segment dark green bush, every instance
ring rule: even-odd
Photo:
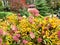
[[[24,9],[19,9],[19,13],[20,11],[21,16],[27,16],[28,18],[29,14],[29,13],[26,8],[22,8]]]
[[[36,7],[40,12],[40,14],[44,16],[47,15],[48,11],[49,13],[49,8],[47,4],[46,0],[36,0],[35,3]]]

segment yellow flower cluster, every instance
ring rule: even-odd
[[[12,43],[13,42],[13,37],[14,35],[19,34],[21,35],[21,38],[20,41],[24,39],[28,40],[28,44],[27,45],[33,45],[33,44],[36,45],[35,43],[35,41],[37,42],[38,45],[41,43],[38,43],[38,41],[40,41],[40,39],[38,41],[36,41],[37,40],[37,38],[42,37],[43,42],[44,41],[44,45],[46,43],[46,45],[50,45],[51,44],[51,45],[60,45],[60,40],[59,41],[58,34],[57,33],[58,33],[58,31],[60,30],[60,19],[57,18],[57,17],[53,17],[51,18],[51,17],[47,16],[43,18],[40,16],[38,17],[29,18],[29,17],[25,18],[23,16],[21,20],[18,19],[18,16],[14,14],[6,17],[6,19],[4,21],[0,21],[0,28],[2,28],[4,32],[6,32],[6,34],[3,34],[7,36],[6,38],[7,38],[7,41],[6,42],[7,44],[10,44],[9,41]],[[30,32],[34,32],[32,34],[35,37],[35,39],[33,39],[33,42],[30,36]],[[11,25],[14,25],[13,28],[11,28]],[[41,45],[43,45],[42,42]],[[21,18],[20,16],[19,18]],[[17,29],[15,30],[15,29]],[[18,30],[16,31],[16,30]],[[35,35],[35,36],[34,35]],[[2,36],[3,37],[3,36]],[[35,39],[36,39],[36,40]],[[25,40],[24,41],[25,41]],[[26,41],[27,42],[27,41]]]

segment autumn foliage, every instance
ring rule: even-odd
[[[27,6],[26,1],[27,0],[9,0],[10,8],[14,10],[18,10],[19,9]]]

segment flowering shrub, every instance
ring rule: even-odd
[[[3,45],[60,45],[60,19],[59,19],[56,17],[52,17],[52,18],[48,16],[46,17],[36,16],[38,17],[34,16],[30,16],[26,18],[27,17],[16,16],[18,15],[12,14],[14,15],[7,16],[6,19],[0,21],[0,44]]]

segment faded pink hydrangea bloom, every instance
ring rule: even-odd
[[[39,38],[37,39],[38,43],[42,42],[42,38]]]
[[[29,22],[32,24],[36,23],[34,21],[34,17],[33,16],[29,16]]]
[[[7,35],[7,32],[4,31],[3,34],[3,36]]]
[[[13,40],[15,40],[16,42],[20,39],[18,37],[14,36],[13,35]]]
[[[35,37],[35,36],[33,32],[30,32],[30,36],[33,40]]]
[[[11,25],[12,30],[15,32],[17,31],[17,29],[16,25]]]
[[[60,38],[60,31],[57,32],[58,38],[59,40]]]
[[[3,45],[8,45],[6,43]]]
[[[39,16],[39,11],[35,8],[28,8],[28,12],[35,16]]]
[[[34,24],[34,21],[31,19],[29,19],[29,22],[32,24]]]
[[[34,17],[33,16],[29,16],[29,18],[34,19]]]
[[[23,19],[20,15],[18,18],[18,20],[22,20]]]
[[[2,39],[0,37],[0,43],[2,43]]]
[[[23,40],[23,44],[27,44],[29,42],[27,40]]]
[[[3,35],[3,31],[4,30],[0,29],[0,35]]]
[[[20,34],[16,34],[16,37],[20,38],[21,35]]]

